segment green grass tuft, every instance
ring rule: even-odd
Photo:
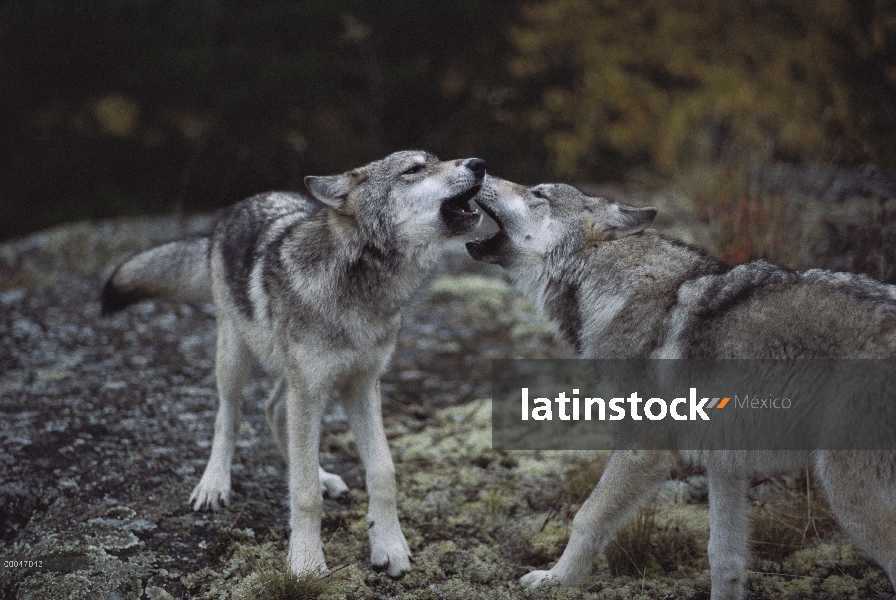
[[[315,572],[307,571],[297,574],[291,571],[288,566],[278,569],[272,569],[259,572],[259,580],[261,585],[260,594],[257,600],[318,600],[327,592],[332,590],[332,583],[329,577],[321,577]]]
[[[614,577],[625,576],[644,578],[654,575],[660,570],[658,563],[654,560],[652,551],[651,538],[656,532],[655,511],[652,507],[638,512],[635,517],[620,529],[614,539],[606,546],[605,555],[611,573]]]

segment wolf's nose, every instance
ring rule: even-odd
[[[486,163],[483,159],[475,158],[471,158],[466,163],[466,167],[470,169],[473,173],[476,178],[483,178],[485,174],[485,167]]]

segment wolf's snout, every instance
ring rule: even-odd
[[[482,159],[476,158],[472,158],[467,161],[465,166],[472,171],[474,175],[477,179],[482,179],[485,175],[486,162]]]

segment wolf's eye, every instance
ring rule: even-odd
[[[410,167],[403,172],[402,174],[404,175],[408,175],[417,173],[423,170],[424,169],[424,165],[420,164],[414,164],[416,165]]]
[[[543,199],[547,199],[547,197],[541,192],[537,190],[530,190],[533,196],[537,198]]]

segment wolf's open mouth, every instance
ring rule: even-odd
[[[499,230],[484,237],[468,241],[465,245],[469,255],[476,260],[490,263],[499,261],[505,247],[505,244],[509,239],[507,235],[503,230]]]
[[[442,210],[447,216],[458,217],[470,216],[475,214],[478,215],[478,211],[470,205],[470,201],[478,194],[481,188],[481,184],[473,187],[468,190],[457,195],[444,200],[442,204]]]
[[[480,238],[478,237],[467,242],[466,245],[469,249],[472,245],[486,252],[490,246],[494,246],[496,242],[503,238],[507,237],[503,230],[499,230]]]
[[[470,201],[477,195],[481,188],[481,184],[477,184],[464,192],[449,198],[443,201],[440,209],[442,220],[450,235],[459,235],[473,230],[479,223],[482,217],[480,212],[470,205]]]
[[[502,247],[508,239],[507,233],[504,229],[504,224],[495,211],[488,207],[486,203],[480,200],[476,200],[479,207],[492,219],[498,224],[499,230],[480,238],[478,237],[472,240],[468,241],[465,245],[471,257],[477,260],[488,262],[493,262],[501,252]]]

